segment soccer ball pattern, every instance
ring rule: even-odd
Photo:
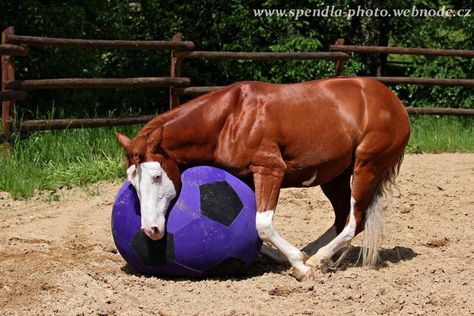
[[[152,241],[140,229],[140,208],[138,198],[132,185],[127,180],[118,193],[112,212],[112,232],[118,251],[131,266],[141,273],[154,275],[200,277],[215,275],[229,275],[242,273],[253,263],[262,244],[255,227],[255,196],[253,191],[243,182],[223,170],[213,167],[201,166],[188,169],[182,173],[182,190],[168,212],[165,238],[158,241]]]

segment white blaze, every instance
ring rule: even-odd
[[[156,162],[145,162],[136,166],[134,165],[128,168],[127,172],[129,180],[135,188],[140,202],[141,218],[141,227],[144,231],[151,239],[156,240],[163,238],[165,231],[165,216],[170,203],[176,195],[176,191],[173,183],[169,178],[165,171],[161,167],[160,163]]]

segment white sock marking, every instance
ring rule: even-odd
[[[301,250],[310,256],[314,255],[318,250],[325,246],[331,241],[338,236],[335,225],[332,225],[327,231],[315,240],[307,245]]]
[[[256,217],[256,227],[259,235],[262,240],[271,242],[273,244],[287,257],[292,266],[300,271],[306,271],[310,269],[304,265],[303,261],[304,257],[302,253],[295,247],[289,243],[284,239],[274,230],[272,220],[273,220],[274,210],[270,210],[263,212],[257,212]]]
[[[355,201],[353,197],[351,197],[351,207],[349,217],[349,221],[340,234],[325,246],[318,251],[315,256],[310,258],[307,262],[315,265],[320,263],[315,261],[320,261],[324,259],[329,259],[338,251],[342,248],[348,246],[355,235],[356,223],[354,213],[354,207]]]

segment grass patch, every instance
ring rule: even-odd
[[[133,135],[138,131],[139,127],[129,127],[125,128],[104,128],[38,132],[23,140],[19,140],[15,142],[8,155],[0,155],[0,164],[2,172],[0,179],[0,191],[8,191],[15,199],[29,196],[36,190],[53,190],[63,186],[69,187],[78,185],[82,186],[102,180],[124,178],[123,153],[115,137],[115,131],[119,130],[129,135]]]
[[[62,186],[84,186],[102,180],[116,180],[125,178],[122,149],[117,143],[114,132],[118,130],[130,136],[134,136],[140,127],[127,127],[125,128],[104,128],[38,132],[26,139],[17,141],[11,149],[10,154],[6,156],[0,155],[0,191],[10,192],[14,198],[28,197],[36,190],[54,190]],[[474,118],[443,117],[429,116],[411,116],[412,132],[407,151],[411,153],[437,152],[474,152]]]
[[[410,117],[412,128],[410,140],[407,148],[407,152],[412,153],[430,153],[453,152],[474,152],[474,118],[468,117],[438,116],[428,116],[420,115]]]

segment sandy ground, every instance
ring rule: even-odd
[[[145,277],[134,273],[117,253],[111,236],[110,219],[112,203],[121,183],[102,183],[86,189],[63,189],[56,192],[43,192],[26,201],[14,201],[5,193],[0,193],[0,315],[152,315],[325,315],[329,314],[360,315],[390,314],[441,315],[474,315],[474,154],[440,154],[436,155],[410,155],[406,157],[399,178],[400,192],[396,192],[386,212],[385,238],[381,252],[382,264],[378,269],[363,268],[355,264],[360,238],[356,239],[349,257],[340,269],[326,273],[316,272],[316,279],[299,283],[292,277],[290,271],[260,256],[246,277],[198,280]],[[276,219],[276,227],[284,237],[301,247],[321,234],[332,224],[333,212],[319,188],[283,190]],[[60,201],[48,201],[58,196]]]

